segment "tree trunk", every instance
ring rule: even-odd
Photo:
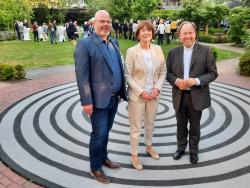
[[[206,24],[205,29],[205,35],[208,35],[209,24]]]

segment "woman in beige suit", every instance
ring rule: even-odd
[[[160,158],[159,154],[152,148],[152,138],[154,130],[154,122],[159,102],[159,95],[166,76],[166,66],[164,56],[161,47],[157,45],[152,44],[151,41],[155,33],[153,24],[149,21],[142,21],[138,26],[135,36],[139,40],[138,44],[128,49],[125,62],[125,77],[129,87],[129,96],[128,109],[129,113],[130,133],[131,155],[131,160],[132,164],[136,169],[140,170],[144,169],[138,157],[138,146],[140,138],[142,123],[144,120],[145,137],[146,151],[152,158],[156,160]]]

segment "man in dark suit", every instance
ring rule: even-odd
[[[118,47],[118,42],[110,38],[109,37],[111,26],[111,20],[108,12],[104,10],[99,10],[95,15],[93,26],[94,24],[95,33],[79,42],[76,48],[74,57],[75,59],[75,68],[77,83],[80,95],[80,99],[83,111],[89,115],[91,120],[92,130],[90,137],[89,150],[91,174],[95,179],[103,183],[110,183],[109,179],[102,170],[102,164],[110,168],[120,168],[119,164],[110,161],[108,158],[107,146],[109,137],[109,131],[111,130],[120,98],[127,100],[124,81],[123,67],[120,53]]]
[[[209,107],[211,103],[209,88],[209,84],[218,77],[215,61],[211,52],[210,48],[196,43],[196,27],[194,23],[185,21],[179,26],[178,31],[179,37],[183,45],[174,49],[169,52],[167,60],[167,79],[172,86],[172,95],[173,105],[176,113],[177,125],[177,150],[172,157],[176,160],[180,159],[185,152],[187,145],[187,138],[189,132],[189,140],[190,160],[191,164],[196,164],[198,161],[198,146],[200,138],[200,122],[202,114],[202,110]],[[187,128],[188,120],[190,123],[190,129]]]

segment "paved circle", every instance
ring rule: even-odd
[[[132,168],[130,161],[129,128],[127,105],[126,101],[120,103],[113,128],[110,134],[109,147],[109,158],[123,166],[120,170],[111,170],[103,168],[112,181],[109,187],[139,187],[143,186],[154,187],[162,186],[195,187],[211,187],[227,187],[229,182],[232,187],[247,187],[250,182],[250,114],[250,91],[241,88],[219,83],[211,83],[212,107],[204,111],[202,119],[199,161],[198,165],[190,165],[188,152],[180,161],[173,161],[172,155],[176,148],[176,122],[171,100],[171,87],[165,83],[163,90],[155,123],[155,132],[153,140],[153,145],[162,158],[156,161],[146,155],[143,134],[140,142],[139,155],[144,166],[144,170],[140,172]],[[89,174],[88,142],[91,129],[88,118],[81,110],[76,82],[55,87],[36,93],[17,102],[2,113],[0,121],[0,153],[2,160],[19,173],[47,187],[102,187],[103,185],[93,180]]]

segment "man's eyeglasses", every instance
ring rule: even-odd
[[[107,24],[111,24],[111,21],[109,20],[95,20],[98,21],[102,24],[107,23]]]

